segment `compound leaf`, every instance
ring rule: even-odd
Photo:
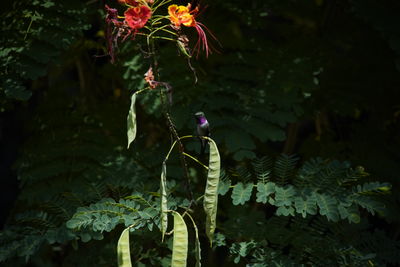
[[[256,201],[262,203],[267,203],[269,195],[275,192],[275,183],[271,182],[264,183],[262,182],[258,182],[257,185],[257,192],[256,197],[257,197]]]
[[[309,195],[311,196],[306,196],[306,200],[302,197],[296,197],[294,201],[295,202],[295,206],[296,212],[301,214],[303,218],[305,218],[307,214],[313,215],[317,214],[316,198],[314,194]]]
[[[325,194],[321,194],[315,193],[318,207],[319,207],[321,215],[325,215],[328,219],[329,220],[336,222],[338,221],[339,217],[336,199],[331,196]]]
[[[275,189],[276,193],[275,196],[275,200],[274,205],[279,207],[282,206],[291,206],[292,202],[294,201],[294,197],[296,193],[296,192],[293,186],[281,187],[276,186]]]
[[[220,180],[218,188],[218,194],[223,196],[224,195],[229,191],[231,184],[231,180],[227,178],[225,180],[224,178]]]
[[[244,184],[240,182],[239,182],[234,188],[231,195],[233,202],[234,205],[238,205],[240,204],[242,205],[250,199],[253,187],[253,185],[252,183]]]

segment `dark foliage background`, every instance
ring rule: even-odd
[[[216,35],[222,46],[207,59],[203,57],[192,61],[200,81],[195,85],[193,74],[174,44],[162,41],[158,45],[161,80],[169,82],[173,88],[172,115],[180,135],[194,134],[193,113],[203,110],[211,124],[212,136],[219,146],[224,172],[220,198],[216,242],[211,249],[202,235],[203,266],[398,266],[400,262],[399,174],[400,170],[400,4],[393,0],[247,0],[214,0],[201,3],[208,7],[199,19]],[[128,41],[120,46],[117,63],[113,66],[105,56],[104,23],[104,1],[87,1],[19,0],[3,2],[0,42],[0,109],[1,207],[0,262],[6,266],[116,266],[116,242],[123,227],[137,220],[143,227],[132,234],[132,259],[136,266],[168,266],[172,242],[161,243],[153,209],[157,207],[157,192],[162,161],[170,146],[170,136],[156,92],[140,96],[137,107],[138,136],[131,148],[126,150],[126,116],[129,106],[129,95],[143,86],[142,78],[151,61],[143,56],[135,42]],[[175,209],[188,201],[178,156],[173,157],[168,167],[171,208]],[[197,198],[204,189],[204,171],[190,162],[191,186]],[[133,195],[142,197],[150,203],[149,207],[125,198]],[[197,142],[187,142],[187,149],[194,154],[199,150]],[[195,218],[202,222],[201,206],[195,206]],[[143,210],[137,217],[128,212],[128,208]],[[257,184],[266,185],[264,192]]]

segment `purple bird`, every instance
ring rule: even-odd
[[[197,132],[198,136],[205,136],[209,137],[210,135],[209,124],[203,112],[197,112],[196,114],[195,112],[195,117],[197,125]],[[200,138],[201,144],[201,155],[203,155],[205,151],[207,142],[209,142],[207,140]]]

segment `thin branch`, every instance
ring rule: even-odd
[[[168,109],[168,104],[164,101],[164,97],[162,87],[159,91],[160,93],[160,98],[169,130],[173,137],[178,143],[179,147],[180,155],[179,153],[181,163],[183,170],[183,174],[185,181],[189,200],[193,203],[193,193],[191,189],[188,171],[187,163],[184,154],[184,148],[180,140],[174,124],[170,116]],[[149,38],[155,31],[147,36],[147,42],[150,53],[148,54],[152,55],[153,63],[153,67],[154,73],[156,80],[159,80],[158,67],[158,63],[157,58],[155,54],[155,48],[154,39]],[[171,0],[164,0],[158,5],[160,6],[163,4],[167,3]]]
[[[210,168],[208,167],[201,162],[197,159],[189,154],[188,154],[184,152],[183,154],[188,157],[190,158],[202,166],[206,169],[208,170]]]

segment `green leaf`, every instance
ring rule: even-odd
[[[274,172],[275,176],[279,179],[279,183],[280,185],[284,185],[293,178],[295,170],[295,169],[298,159],[297,157],[293,155],[289,156],[284,154],[281,154],[276,160],[274,168]]]
[[[225,142],[226,140],[226,145],[228,146],[231,151],[236,151],[240,149],[245,149],[250,150],[255,148],[255,145],[253,141],[249,135],[244,135],[238,132],[234,131],[229,131],[228,133],[227,131]]]
[[[346,203],[339,203],[338,208],[339,214],[341,219],[349,219],[347,220],[351,223],[359,223],[361,218],[360,217],[358,209],[356,205],[354,204],[350,205],[350,206]]]
[[[129,233],[129,228],[126,228],[122,233],[118,241],[117,249],[118,257],[118,266],[121,267],[132,267],[130,253]]]
[[[47,0],[42,4],[43,7],[48,8],[49,8],[55,5],[54,2]]]
[[[2,86],[5,93],[7,97],[12,98],[19,100],[24,101],[28,100],[31,97],[32,93],[25,88],[21,83],[11,79],[7,79],[3,82]]]
[[[222,196],[226,194],[229,190],[231,185],[231,180],[227,178],[222,178],[219,183],[218,190],[218,194],[222,195]]]
[[[388,193],[390,190],[391,189],[391,185],[387,183],[373,182],[369,182],[371,183],[366,183],[362,185],[357,185],[357,187],[353,190],[359,194],[371,194],[384,193]]]
[[[276,186],[275,189],[275,200],[274,205],[279,207],[284,206],[291,206],[292,202],[294,201],[294,197],[296,194],[296,192],[293,186],[281,187]]]
[[[315,193],[317,202],[317,204],[320,210],[320,214],[325,216],[330,220],[334,222],[337,222],[339,218],[337,203],[336,199],[331,196],[324,194]]]
[[[214,247],[225,246],[226,246],[226,237],[221,233],[219,232],[215,234],[214,243]]]
[[[209,166],[207,181],[204,197],[203,206],[204,210],[206,214],[206,233],[212,246],[213,235],[216,227],[216,220],[218,200],[218,192],[220,173],[220,157],[218,149],[216,143],[210,138],[208,138],[210,147]]]
[[[185,43],[178,38],[177,41],[177,45],[179,49],[182,53],[184,55],[188,58],[191,58],[192,57],[190,53],[189,49]]]
[[[120,220],[126,211],[121,208],[111,204],[116,202],[112,199],[103,199],[99,202],[86,207],[80,207],[70,220],[67,222],[66,226],[71,229],[79,230],[91,226],[93,231],[109,231],[113,229],[119,222],[119,218]],[[103,229],[98,227],[103,224]],[[130,210],[129,213],[133,213]],[[112,218],[118,218],[114,220]],[[102,215],[107,215],[106,217]]]
[[[354,205],[353,205],[348,208],[348,212],[349,214],[347,218],[349,222],[358,223],[360,223],[361,219],[360,214],[358,208]]]
[[[166,185],[167,187],[166,180],[166,164],[167,163],[163,162],[161,175],[160,188],[161,199],[160,208],[161,208],[160,215],[161,225],[162,241],[164,240],[164,236],[168,226],[168,215],[167,211],[168,209],[167,200],[167,196]]]
[[[251,242],[246,242],[234,243],[230,248],[230,253],[234,255],[237,255],[234,260],[235,263],[238,264],[240,260],[241,257],[245,257],[256,247],[257,243],[253,241],[249,241]]]
[[[233,158],[238,161],[241,161],[245,159],[252,159],[256,157],[256,154],[249,150],[241,149],[237,151],[234,154]]]
[[[296,197],[294,201],[295,201],[295,204],[296,212],[301,214],[303,218],[305,218],[307,214],[314,215],[318,214],[317,213],[316,199],[315,194],[310,194],[312,195],[306,196],[306,200],[302,197]]]
[[[265,183],[270,177],[271,175],[271,171],[273,164],[273,162],[271,158],[267,156],[263,156],[265,157],[254,159],[252,163],[256,176],[258,180]]]
[[[382,213],[385,211],[385,205],[372,197],[364,195],[356,195],[352,197],[352,198],[354,202],[355,203],[366,209],[367,211],[373,215],[375,215],[375,212]]]
[[[117,225],[123,223],[127,226],[137,223],[139,219],[146,219],[151,220],[159,214],[153,207],[140,210],[140,206],[132,200],[127,200],[121,199],[117,204],[113,199],[105,198],[98,202],[86,207],[80,207],[72,217],[66,224],[67,228],[75,230],[91,230],[91,235],[94,231],[101,232],[105,231],[109,232],[113,230]]]
[[[271,182],[264,183],[262,182],[258,182],[257,185],[257,192],[256,197],[257,197],[256,201],[260,203],[264,203],[264,204],[268,202],[268,199],[269,195],[275,192],[275,183]]]
[[[173,212],[174,220],[174,232],[173,241],[172,256],[171,267],[184,267],[186,266],[188,247],[188,234],[186,225],[182,217],[178,212],[172,211]]]
[[[240,204],[242,205],[250,199],[253,187],[253,185],[254,184],[250,183],[244,185],[243,183],[239,182],[240,183],[236,184],[232,192],[232,195],[231,195],[233,202],[234,205],[238,205]]]
[[[252,130],[251,133],[252,134],[260,140],[260,141],[265,142],[269,140],[274,141],[281,141],[285,139],[285,132],[280,128],[279,127],[268,122],[262,121],[254,118],[247,122],[248,128]]]
[[[290,216],[288,215],[294,216],[295,214],[294,209],[295,208],[291,207],[282,206],[280,207],[276,210],[276,215],[279,216]]]
[[[128,142],[127,149],[129,149],[130,144],[135,140],[137,131],[136,120],[135,106],[136,98],[136,93],[133,93],[131,97],[131,102],[130,109],[128,113],[127,120],[127,132]]]

